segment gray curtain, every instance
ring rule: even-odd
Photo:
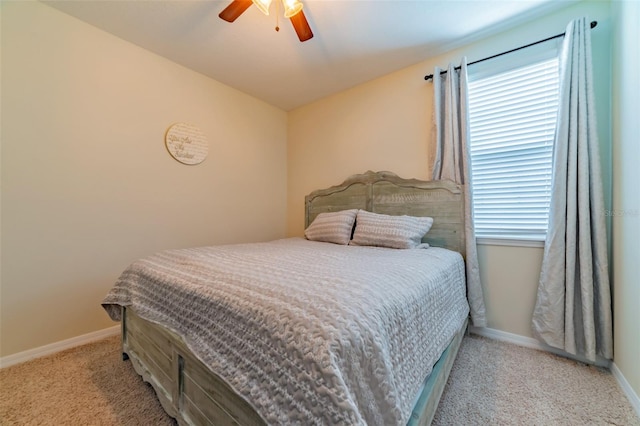
[[[592,80],[590,26],[586,17],[570,22],[566,30],[561,59],[560,101],[554,147],[552,191],[548,229],[536,302],[532,322],[534,335],[546,344],[595,361],[596,355],[612,359],[612,324],[611,301],[608,273],[607,242],[604,207]]]
[[[453,65],[449,65],[447,73],[441,75],[441,69],[436,67],[433,74],[434,102],[434,123],[436,147],[436,155],[433,168],[433,180],[449,179],[463,185],[465,197],[465,234],[467,295],[469,302],[473,326],[486,327],[485,307],[477,257],[476,241],[473,220],[473,200],[471,188],[471,178],[469,144],[469,127],[467,71],[466,58],[463,58],[460,72],[456,71]]]

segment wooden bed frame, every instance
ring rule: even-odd
[[[122,345],[123,359],[131,359],[134,369],[144,380],[152,385],[165,411],[182,425],[264,425],[265,423],[252,407],[217,375],[211,371],[191,353],[180,336],[161,326],[142,319],[131,309],[122,307]],[[319,213],[356,208],[365,209],[373,212],[395,215],[429,216],[434,218],[434,224],[424,240],[434,246],[449,248],[464,254],[464,199],[461,186],[449,181],[423,181],[412,179],[403,179],[390,172],[367,172],[363,174],[351,176],[340,185],[313,192],[306,197],[305,228]],[[425,384],[407,424],[411,426],[430,425],[467,326],[465,322],[435,365]]]

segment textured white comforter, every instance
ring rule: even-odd
[[[269,424],[336,424],[404,425],[409,418],[416,395],[433,365],[468,315],[463,262],[459,253],[437,248],[406,250],[335,245],[294,238],[265,243],[219,246],[166,251],[137,261],[125,270],[102,304],[113,320],[120,320],[120,305],[132,307],[141,318],[163,325],[181,335],[193,353],[246,399]]]

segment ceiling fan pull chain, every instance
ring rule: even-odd
[[[276,24],[275,31],[278,32],[279,32],[279,11],[280,13],[279,8],[280,4],[279,0],[276,0]]]

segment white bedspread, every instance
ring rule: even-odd
[[[162,325],[178,333],[195,355],[246,399],[269,424],[337,424],[405,425],[410,415],[413,403],[423,381],[468,314],[463,260],[458,253],[438,248],[407,250],[334,245],[294,238],[265,243],[219,246],[167,251],[137,261],[125,270],[102,304],[113,320],[120,320],[120,305],[132,307],[140,317]]]

